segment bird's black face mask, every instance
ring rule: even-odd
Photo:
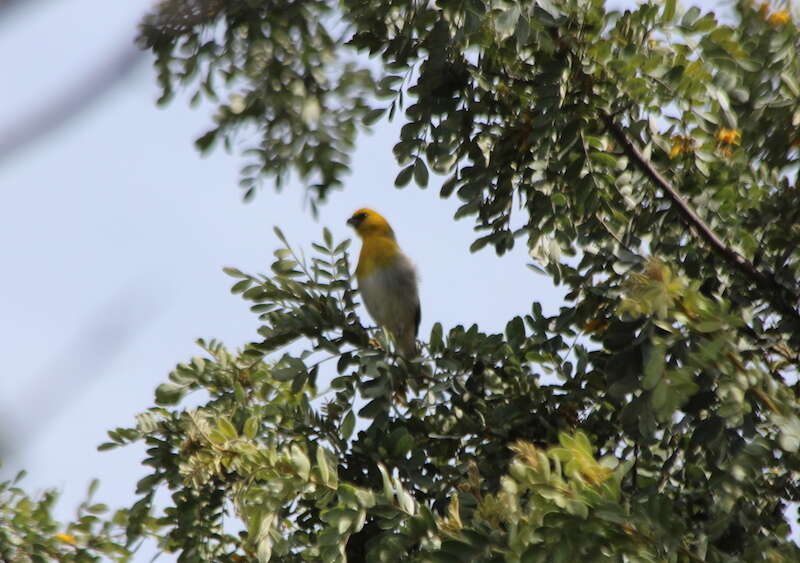
[[[355,228],[365,220],[368,214],[363,212],[353,216],[346,221],[347,224]]]

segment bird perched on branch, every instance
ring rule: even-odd
[[[416,356],[416,337],[421,317],[420,304],[418,295],[416,271],[410,260],[401,250],[396,241],[394,232],[384,217],[375,211],[367,208],[363,208],[356,211],[347,222],[362,239],[362,246],[356,271],[358,286],[367,310],[376,323],[390,332],[394,337],[398,352],[408,360]]]

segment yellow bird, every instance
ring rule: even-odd
[[[394,336],[399,353],[408,360],[416,356],[416,338],[421,316],[416,270],[410,260],[401,250],[396,241],[395,234],[385,218],[375,211],[367,208],[363,208],[356,211],[347,222],[363,240],[356,272],[359,289],[368,312],[377,324],[390,332]]]

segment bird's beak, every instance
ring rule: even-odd
[[[346,224],[352,227],[355,227],[357,223],[357,219],[354,217],[350,217],[346,222]]]

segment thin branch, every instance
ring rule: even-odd
[[[800,315],[792,304],[798,301],[799,297],[788,288],[777,282],[771,273],[767,274],[756,268],[752,263],[723,242],[717,235],[695,212],[672,185],[637,148],[621,126],[617,124],[611,116],[601,111],[599,116],[613,136],[636,165],[656,186],[660,188],[677,208],[683,219],[712,249],[757,285],[764,293],[764,297],[773,307],[800,324]]]
[[[27,7],[32,3],[31,0],[0,0],[0,11],[7,12],[8,10],[20,7],[24,5]],[[9,14],[4,13],[3,16],[8,17]]]
[[[671,469],[677,460],[678,456],[682,451],[682,449],[676,445],[679,437],[676,433],[671,439],[669,445],[670,447],[674,447],[673,451],[663,465],[661,470],[661,474],[656,487],[659,493],[662,493],[671,475]]]

